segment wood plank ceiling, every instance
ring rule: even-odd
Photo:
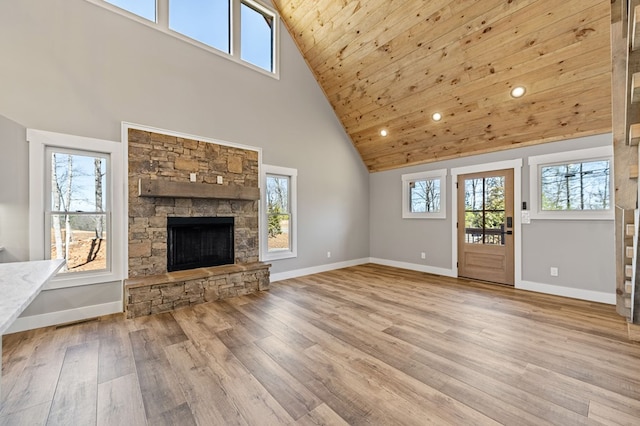
[[[274,4],[370,172],[541,143],[572,137],[611,132],[610,0],[314,0],[273,0]],[[526,87],[526,95],[517,99],[510,97],[510,89],[519,85]],[[430,118],[436,111],[444,117],[438,123]],[[383,128],[389,133],[385,138],[379,134]]]

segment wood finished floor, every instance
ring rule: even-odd
[[[120,315],[64,327],[42,329],[3,336],[2,425],[197,425],[362,424],[385,425],[415,424],[460,425],[507,424],[511,425],[640,424],[640,344],[628,342],[625,321],[614,313],[614,307],[373,265],[365,265],[274,283],[269,292],[179,310],[175,312],[127,321]]]

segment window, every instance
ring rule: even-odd
[[[273,260],[296,257],[297,253],[296,242],[297,238],[296,231],[296,184],[297,170],[293,169],[273,166],[263,165],[264,178],[263,183],[264,191],[262,245],[262,259],[267,260]]]
[[[110,269],[109,257],[109,212],[107,206],[110,190],[107,177],[109,155],[69,150],[50,146],[46,150],[46,160],[47,166],[45,176],[50,177],[47,181],[45,227],[45,245],[48,249],[44,256],[53,259],[66,259],[66,265],[61,272],[66,273],[88,271],[106,271]]]
[[[174,1],[169,1],[169,28],[207,45],[215,48],[228,54],[231,52],[230,47],[230,21],[229,0],[191,1]]]
[[[246,2],[242,2],[241,7],[241,59],[268,71],[273,70],[273,32],[274,16],[266,11],[260,9]]]
[[[532,217],[539,218],[597,219],[613,219],[612,199],[611,164],[611,147],[605,147],[532,157],[529,160],[531,176]]]
[[[402,204],[403,218],[446,218],[446,169],[439,170],[402,175]]]
[[[29,141],[30,193],[30,259],[66,259],[65,269],[53,280],[51,288],[100,283],[122,279],[123,241],[124,224],[123,191],[114,188],[123,188],[122,147],[120,143],[28,129],[27,137]]]
[[[279,38],[277,13],[255,0],[87,0],[188,42],[216,53],[260,71],[266,72],[277,77],[279,72],[277,66],[278,61],[277,48]]]

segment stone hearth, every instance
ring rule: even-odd
[[[145,131],[129,129],[129,177],[128,181],[129,223],[128,246],[129,279],[125,280],[125,310],[128,318],[172,310],[184,306],[236,296],[269,289],[269,265],[259,261],[258,230],[259,177],[258,170],[258,153],[254,151]],[[234,264],[167,273],[167,217],[224,217],[234,217]],[[195,183],[189,178],[192,173],[197,174]],[[217,183],[221,177],[222,184]]]

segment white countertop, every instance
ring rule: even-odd
[[[64,264],[65,260],[43,260],[39,261],[4,263],[0,264],[0,334],[4,333],[40,292],[45,284],[53,277]]]

